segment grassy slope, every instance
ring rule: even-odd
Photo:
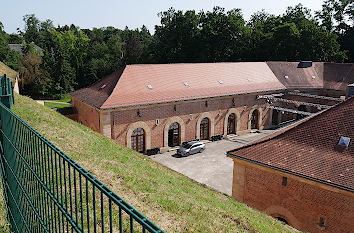
[[[293,232],[293,229],[256,210],[235,201],[230,197],[196,183],[188,178],[165,167],[140,154],[116,144],[111,140],[104,137],[77,123],[72,121],[26,97],[16,95],[14,111],[17,114],[82,166],[90,172],[139,211],[167,232]]]
[[[7,222],[6,208],[5,203],[3,197],[2,184],[0,179],[0,233],[10,232],[9,227],[8,220]]]
[[[8,77],[14,79],[18,73],[10,68],[0,61],[0,76],[3,76],[1,75],[6,74],[7,76]]]

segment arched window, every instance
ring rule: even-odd
[[[176,121],[169,126],[168,135],[168,146],[170,147],[174,147],[179,145],[180,143],[180,126]]]
[[[138,128],[134,130],[131,136],[131,147],[132,149],[137,151],[141,153],[143,153],[145,150],[145,132],[143,128]]]
[[[252,113],[251,120],[251,129],[259,129],[259,112],[256,108]]]
[[[229,115],[228,119],[227,130],[227,134],[236,134],[236,115],[233,113]]]
[[[209,138],[209,133],[210,123],[208,118],[207,117],[203,119],[202,120],[200,124],[200,139],[203,140],[208,140]]]

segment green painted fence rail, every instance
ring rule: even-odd
[[[1,99],[0,104],[0,129],[1,175],[4,197],[7,209],[7,216],[10,223],[12,232],[164,232],[98,180],[66,155],[10,110],[13,103],[13,95],[10,81],[4,75],[0,80],[1,85],[0,92]]]

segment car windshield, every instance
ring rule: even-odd
[[[192,145],[193,144],[187,144],[183,145],[183,148],[189,149]]]

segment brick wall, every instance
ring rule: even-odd
[[[334,188],[330,186],[333,190],[323,188],[323,184],[315,184],[318,182],[306,182],[288,174],[279,172],[269,168],[269,170],[259,169],[256,165],[250,166],[245,162],[240,162],[235,159],[233,185],[233,197],[238,200],[267,213],[272,216],[284,218],[291,225],[302,231],[315,232],[352,232],[354,228],[354,194]],[[319,227],[320,218],[324,218],[324,227]],[[287,182],[286,186],[282,186],[283,177],[287,177]]]
[[[228,97],[215,99],[208,99],[206,104],[206,100],[191,102],[184,102],[172,104],[149,106],[142,108],[116,111],[111,113],[112,125],[112,135],[121,145],[126,145],[126,135],[131,123],[141,121],[145,122],[151,131],[151,148],[164,146],[164,131],[166,123],[172,117],[177,116],[181,118],[185,125],[185,141],[194,139],[196,138],[197,124],[198,120],[200,120],[202,114],[206,112],[210,113],[214,121],[214,135],[223,134],[224,132],[224,124],[225,118],[229,109],[234,108],[237,110],[240,115],[239,128],[240,133],[248,130],[249,115],[252,107],[257,106],[262,109],[262,126],[268,126],[270,121],[268,111],[265,100],[257,100],[255,95],[246,95],[234,97],[235,106],[232,105],[232,97]],[[160,120],[157,126],[156,124],[156,119]],[[138,110],[141,115],[141,118],[137,114]],[[193,116],[190,118],[190,113]]]
[[[87,104],[82,102],[82,101],[75,99],[77,98],[72,97],[72,103],[73,107],[75,107],[77,112],[77,116],[75,120],[84,125],[92,129],[97,132],[99,132],[99,114],[98,110]]]
[[[196,138],[199,131],[198,126],[201,119],[201,115],[208,113],[213,122],[214,128],[210,136],[224,134],[225,120],[228,116],[227,114],[230,109],[235,109],[239,115],[238,130],[238,134],[249,132],[249,116],[251,111],[255,108],[261,109],[262,120],[261,127],[268,128],[271,124],[272,111],[266,108],[267,104],[264,99],[260,100],[256,99],[256,94],[250,95],[241,95],[232,97],[216,98],[211,98],[206,100],[190,101],[166,104],[159,104],[137,108],[121,109],[114,111],[103,111],[101,115],[102,119],[99,118],[98,110],[74,98],[73,99],[73,105],[76,109],[78,113],[77,121],[99,132],[101,123],[101,130],[104,135],[115,139],[121,144],[127,146],[127,132],[133,126],[132,124],[138,122],[144,122],[148,132],[150,145],[146,149],[158,147],[166,147],[166,139],[165,126],[171,124],[171,118],[178,116],[184,124],[184,136],[181,142],[191,140]],[[326,104],[326,100],[320,100],[298,96],[283,96],[293,100],[305,101],[316,103]],[[296,114],[284,112],[284,114],[279,112],[279,122],[283,122],[297,118]],[[277,106],[294,109],[298,108],[293,104],[283,103],[279,102]],[[307,109],[313,112],[319,111],[310,107]],[[234,99],[234,107],[231,100]],[[156,125],[156,119],[160,122]],[[140,117],[137,115],[139,110]]]

